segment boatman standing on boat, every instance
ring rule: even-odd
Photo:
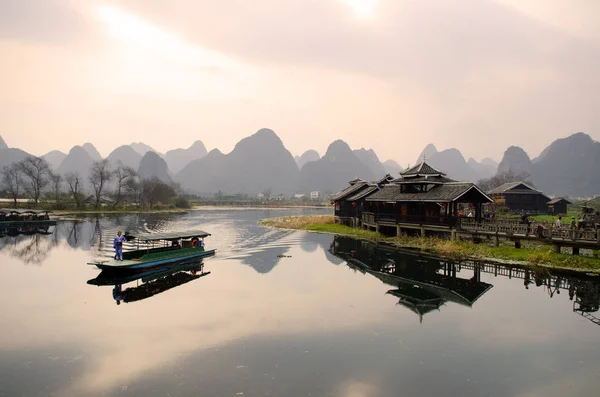
[[[122,235],[122,231],[117,231],[117,235],[114,239],[113,243],[113,247],[115,250],[115,259],[118,260],[123,260],[122,252],[122,248],[123,242],[127,241],[126,240],[126,237]]]

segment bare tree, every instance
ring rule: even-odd
[[[506,183],[515,182],[520,182],[522,181],[533,187],[533,183],[529,180],[530,176],[527,172],[519,173],[520,174],[515,173],[511,170],[501,173],[499,173],[492,177],[487,179],[478,180],[477,185],[484,191],[489,191]]]
[[[77,173],[68,173],[66,176],[66,181],[70,192],[75,202],[77,208],[81,208],[83,201],[84,197],[81,191],[82,189],[82,177]]]
[[[94,190],[95,197],[96,201],[95,204],[95,208],[98,209],[100,204],[101,198],[105,185],[111,178],[111,174],[108,163],[107,159],[95,161],[92,165],[90,173],[89,180]]]
[[[63,180],[62,175],[56,173],[50,172],[50,179],[52,188],[53,198],[55,201],[55,205],[57,209],[60,203],[60,197],[62,188]]]
[[[151,210],[152,210],[155,204],[159,202],[165,202],[175,196],[175,189],[171,186],[162,182],[159,178],[155,177],[150,179],[144,179],[142,182],[142,187],[144,202],[148,204]]]
[[[25,191],[34,201],[35,206],[37,206],[42,189],[48,184],[51,170],[48,163],[45,159],[33,156],[30,156],[17,163],[18,170],[24,175],[27,180],[25,184]]]
[[[125,199],[127,188],[128,181],[132,179],[137,175],[136,171],[132,168],[124,165],[121,161],[119,161],[117,167],[114,171],[113,174],[116,181],[117,185],[114,196],[113,210],[120,203]]]
[[[8,191],[13,200],[14,206],[16,209],[17,205],[17,201],[22,184],[22,176],[15,162],[9,166],[4,166],[2,170],[2,184],[4,188]]]
[[[142,188],[141,183],[137,175],[135,175],[128,179],[127,180],[125,186],[127,194],[132,198],[136,206],[139,208],[142,206],[143,198],[143,192]]]

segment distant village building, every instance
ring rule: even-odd
[[[542,192],[534,188],[523,181],[506,183],[487,192],[494,200],[494,204],[498,206],[505,206],[513,212],[540,213],[548,213],[548,205],[551,199]]]
[[[317,199],[319,199],[321,195],[320,191],[312,191],[310,194],[310,198],[314,200]]]
[[[573,204],[572,203],[564,198],[555,198],[548,202],[548,213],[557,215],[560,214],[567,214],[567,209],[569,204]]]
[[[305,194],[300,193],[296,193],[294,196],[295,199],[300,199],[306,196],[305,195]]]

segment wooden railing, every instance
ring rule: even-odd
[[[425,224],[430,225],[455,226],[456,218],[447,216],[429,217],[418,215],[383,214],[379,213],[363,212],[362,217],[363,223],[372,224],[382,222],[393,223],[397,224],[402,223]]]
[[[517,220],[501,220],[477,222],[469,219],[461,219],[457,226],[461,230],[476,232],[492,232],[510,236],[513,235],[524,235],[543,239],[580,240],[600,243],[600,232],[592,229],[572,229],[568,227],[564,227],[558,228],[552,225],[548,227],[543,227],[539,231],[536,224],[529,225],[524,224]]]

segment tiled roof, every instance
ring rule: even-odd
[[[343,199],[348,196],[356,193],[368,185],[367,182],[361,181],[349,186],[340,192],[334,195],[332,198],[333,201],[337,201],[341,199]]]
[[[425,183],[433,183],[431,184],[440,183],[444,183],[457,182],[454,180],[443,176],[429,175],[422,176],[411,178],[398,178],[391,181],[394,183],[402,184]]]
[[[429,165],[425,161],[408,169],[400,173],[403,177],[431,175],[438,175],[445,176],[446,174],[442,172],[437,170]]]
[[[363,198],[375,192],[380,189],[378,186],[370,186],[367,188],[362,190],[356,194],[345,199],[348,201],[355,201]]]
[[[567,203],[565,204],[572,204],[572,203],[564,198],[556,198],[551,200],[546,204],[551,205],[556,204],[563,201]]]
[[[365,199],[367,201],[405,201],[428,202],[450,202],[458,199],[472,189],[475,189],[481,196],[484,203],[493,201],[473,184],[464,182],[454,182],[435,186],[426,192],[414,193],[401,193],[401,185],[392,184],[383,186],[380,191],[374,193]]]
[[[524,182],[520,181],[518,182],[511,182],[503,184],[493,189],[488,192],[490,194],[500,194],[505,193],[513,189],[519,185],[523,185],[526,189],[517,189],[513,192],[518,193],[542,193],[536,189]]]
[[[375,183],[379,185],[380,184],[385,184],[390,182],[394,180],[394,178],[388,173],[381,179],[375,182]]]

